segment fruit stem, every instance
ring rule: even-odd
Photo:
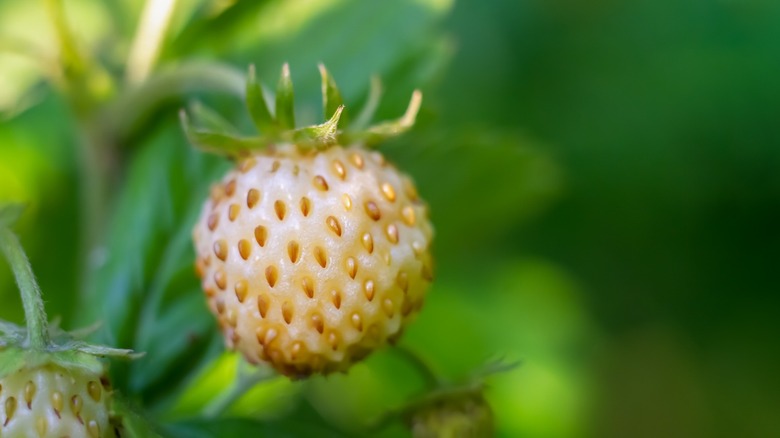
[[[418,372],[430,389],[435,389],[441,387],[444,382],[432,369],[428,363],[418,354],[406,346],[398,345],[393,349],[402,355]]]
[[[232,387],[227,391],[219,395],[214,401],[204,408],[203,413],[204,417],[212,419],[218,417],[230,408],[236,402],[259,383],[271,380],[279,376],[268,368],[253,369],[250,372],[242,371],[242,367],[245,367],[246,363],[240,360],[238,364],[238,374],[235,379]]]
[[[27,328],[27,340],[30,347],[35,350],[44,350],[50,343],[47,318],[45,311],[40,289],[36,281],[28,259],[16,235],[8,228],[0,225],[0,248],[11,266],[13,272],[21,294],[24,309]]]

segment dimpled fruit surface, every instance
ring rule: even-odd
[[[101,382],[100,376],[95,376],[77,369],[69,370],[53,365],[47,365],[30,369],[25,368],[5,376],[0,382],[0,437],[17,438],[37,437],[44,438],[78,437],[99,438],[114,436],[109,425],[109,403],[110,393]]]
[[[301,154],[293,145],[287,145],[245,158],[213,188],[194,231],[198,272],[212,312],[216,315],[228,345],[240,351],[250,363],[268,362],[279,371],[293,377],[344,370],[389,340],[395,340],[421,307],[432,276],[432,260],[429,250],[433,233],[425,204],[420,200],[412,180],[386,161],[380,153],[358,147],[344,148],[337,146]]]

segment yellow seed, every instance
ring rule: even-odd
[[[261,317],[265,318],[269,308],[270,304],[269,300],[264,295],[260,295],[257,299],[257,303],[259,314],[260,312]]]
[[[255,238],[258,244],[262,247],[265,245],[267,238],[268,235],[267,230],[264,226],[257,226],[254,231]]]
[[[36,418],[36,432],[37,430],[39,436],[43,437],[46,435],[48,428],[47,418],[45,416],[41,416]]]
[[[289,258],[292,263],[296,263],[299,257],[300,253],[300,247],[297,241],[290,241],[288,244],[287,249]]]
[[[320,334],[323,333],[324,327],[324,322],[322,316],[317,313],[315,313],[311,315],[311,320],[312,324],[314,327]]]
[[[213,249],[215,254],[220,260],[225,261],[227,257],[228,253],[227,244],[225,240],[221,239],[214,243]]]
[[[231,308],[232,309],[227,309],[226,316],[225,314],[225,319],[228,324],[229,325],[234,328],[237,326],[237,315],[235,311]]]
[[[386,228],[386,234],[389,241],[394,244],[398,243],[399,238],[398,229],[395,224],[389,224]]]
[[[83,406],[83,402],[80,396],[79,395],[75,395],[71,397],[70,404],[71,409],[74,414],[74,415],[78,417],[80,413]]]
[[[334,290],[332,291],[331,292],[332,302],[335,308],[339,309],[341,305],[341,295],[338,291]]]
[[[340,224],[336,218],[332,216],[329,216],[326,220],[326,222],[328,226],[337,236],[341,236],[342,232]]]
[[[429,282],[433,280],[433,270],[431,264],[427,261],[423,263],[423,268],[422,266],[421,274],[424,279]]]
[[[259,190],[253,188],[248,191],[247,196],[247,204],[248,208],[252,208],[259,202],[260,198],[260,194]]]
[[[211,187],[210,192],[210,197],[215,206],[219,204],[225,196],[224,186],[216,184]]]
[[[235,204],[231,204],[229,208],[228,215],[230,221],[235,221],[240,211],[240,206],[241,205],[233,203]]]
[[[396,198],[396,194],[394,188],[388,183],[384,183],[381,185],[381,189],[383,193],[383,194],[390,202],[394,202]]]
[[[219,289],[223,290],[226,288],[227,284],[227,277],[224,271],[220,269],[215,272],[214,276],[214,280]]]
[[[241,257],[245,260],[247,260],[251,254],[251,246],[250,242],[244,239],[241,239],[238,244],[238,250]]]
[[[24,391],[24,398],[28,409],[31,409],[31,405],[34,397],[36,393],[36,386],[33,381],[29,381],[25,384]]]
[[[367,201],[364,206],[365,210],[369,217],[375,221],[378,221],[381,217],[381,212],[379,208],[375,202],[371,201]]]
[[[99,383],[95,381],[90,381],[87,386],[87,391],[90,396],[95,402],[99,402],[101,398],[102,393],[102,389]]]
[[[371,280],[366,280],[364,284],[364,292],[366,297],[370,302],[374,298],[375,290],[375,286],[373,281]]]
[[[5,410],[6,418],[3,426],[7,426],[9,422],[13,417],[15,413],[17,407],[17,403],[15,397],[7,397],[5,404]]]
[[[328,184],[324,177],[318,175],[314,177],[313,181],[313,185],[319,190],[323,191],[327,191],[329,188]]]
[[[298,176],[300,172],[300,168],[297,164],[293,166],[292,173],[294,176]]]
[[[235,193],[236,185],[236,181],[234,180],[230,180],[225,186],[225,193],[227,196],[231,196]]]
[[[246,279],[239,279],[235,284],[234,288],[236,297],[240,303],[244,302],[248,293],[248,283]]]
[[[63,397],[61,393],[56,391],[51,394],[51,400],[52,406],[54,410],[58,417],[60,417],[60,413],[63,409],[64,402]]]
[[[348,275],[353,279],[355,278],[357,271],[357,264],[354,258],[349,256],[346,260],[346,266]]]
[[[311,210],[311,202],[309,198],[305,197],[302,197],[300,203],[300,208],[302,213],[304,217],[308,216],[308,215]]]
[[[344,180],[346,176],[346,169],[341,161],[337,160],[334,160],[332,164],[335,172],[338,177],[342,180]]]
[[[87,429],[91,438],[100,438],[100,427],[96,420],[90,420],[87,425]]]
[[[330,331],[328,335],[328,341],[331,345],[333,350],[335,351],[337,349],[338,345],[338,336],[334,331]]]
[[[387,298],[385,298],[382,303],[383,309],[388,317],[392,318],[394,314],[394,305],[391,299]]]
[[[280,169],[281,163],[277,160],[273,162],[272,165],[271,171],[272,173],[278,171],[279,167]]]
[[[356,153],[352,154],[350,158],[352,162],[357,168],[362,169],[364,165],[364,161],[362,157],[359,154]]]
[[[392,263],[392,257],[390,252],[389,251],[385,251],[382,255],[383,258],[387,266],[390,266]]]
[[[218,297],[215,303],[217,312],[220,314],[223,314],[225,310],[225,303],[224,298],[220,297]]]
[[[309,298],[313,298],[314,294],[314,288],[313,281],[308,277],[304,277],[302,280],[302,288],[305,293]]]
[[[412,248],[416,256],[420,256],[424,251],[424,244],[418,241],[413,241],[412,244]]]
[[[283,201],[279,200],[275,201],[274,206],[275,212],[279,220],[283,220],[286,214],[286,206]]]
[[[276,267],[272,265],[269,265],[265,270],[265,276],[269,286],[272,288],[274,287],[278,279],[278,271]]]
[[[419,197],[418,193],[415,186],[414,185],[409,179],[405,179],[404,182],[404,188],[407,195],[412,201],[416,201]]]
[[[301,341],[297,341],[293,343],[291,350],[291,359],[296,360],[303,348]]]
[[[357,313],[353,313],[351,317],[351,321],[353,326],[359,331],[362,331],[363,327],[362,320],[359,314]]]
[[[282,314],[284,319],[287,324],[290,324],[292,320],[293,314],[293,305],[289,302],[284,302],[282,305]]]
[[[219,215],[216,213],[211,213],[208,218],[207,223],[209,230],[214,231],[218,224],[219,220]]]
[[[380,164],[378,165],[383,166],[387,163],[384,157],[381,153],[377,152],[373,152],[370,154],[375,163]]]
[[[413,305],[411,300],[409,299],[405,299],[402,305],[401,312],[404,317],[408,316],[411,312],[413,308]]]
[[[411,206],[407,206],[402,209],[402,216],[405,223],[410,226],[414,226],[415,222],[415,214],[414,210]]]
[[[320,247],[315,247],[314,251],[314,255],[316,260],[321,267],[324,268],[327,266],[327,257],[325,251]]]
[[[352,206],[352,201],[351,197],[347,194],[344,194],[342,197],[342,201],[344,206],[347,211],[351,210]]]
[[[403,292],[407,292],[409,284],[408,280],[408,276],[406,272],[404,271],[400,271],[397,276],[396,281],[397,285],[400,287]]]
[[[243,173],[245,173],[252,169],[256,164],[256,160],[253,158],[250,158],[243,160],[240,165],[239,170]]]
[[[371,234],[370,233],[366,233],[361,237],[361,241],[365,249],[370,253],[372,253],[374,248],[373,239]]]

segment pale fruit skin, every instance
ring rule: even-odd
[[[485,399],[480,395],[451,400],[441,401],[436,404],[429,406],[416,413],[411,419],[411,430],[413,438],[489,438],[494,436],[494,419],[492,410]]]
[[[109,404],[111,392],[101,382],[101,377],[81,370],[67,370],[55,365],[45,365],[31,369],[24,368],[0,379],[0,438],[55,438],[68,437],[103,438],[115,435],[109,424]]]
[[[419,198],[411,180],[384,160],[383,155],[359,147],[345,148],[334,146],[322,151],[301,154],[293,145],[285,145],[243,159],[212,191],[194,231],[198,272],[212,312],[216,315],[228,345],[240,351],[250,363],[267,362],[283,374],[300,377],[315,373],[342,371],[388,341],[397,338],[411,318],[419,311],[432,276],[432,262],[429,250],[433,232],[424,203]]]

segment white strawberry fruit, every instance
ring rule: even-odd
[[[426,209],[411,179],[385,160],[380,153],[366,149],[361,143],[345,147],[335,129],[342,107],[337,107],[329,123],[284,134],[263,118],[258,125],[277,129],[273,140],[256,139],[257,149],[241,151],[236,166],[212,190],[193,232],[197,256],[196,266],[211,310],[217,317],[228,345],[241,352],[250,363],[268,362],[282,374],[300,377],[315,373],[342,371],[388,341],[396,339],[423,304],[425,293],[432,278],[432,259],[429,251],[433,233]],[[408,114],[397,123],[366,130],[368,139],[407,128],[420,102],[417,92]],[[195,130],[184,122],[192,143],[210,147],[214,137]],[[333,96],[336,90],[323,68],[325,96]],[[277,123],[286,104],[277,102]],[[277,97],[284,94],[286,68]],[[236,139],[237,150],[251,142]],[[250,73],[250,97],[254,78]]]
[[[109,425],[109,401],[111,393],[104,385],[100,375],[93,374],[85,370],[64,368],[53,364],[48,364],[32,368],[23,368],[0,379],[0,437],[79,437],[100,438],[108,436],[112,432]]]

